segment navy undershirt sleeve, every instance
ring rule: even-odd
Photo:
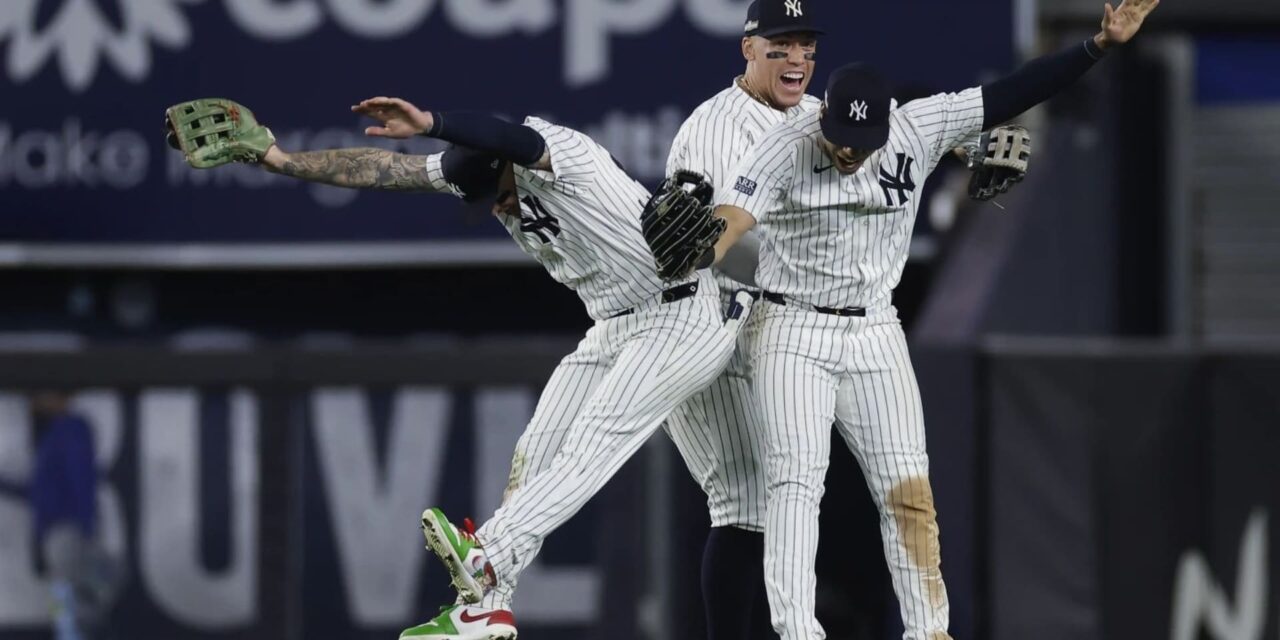
[[[489,114],[470,112],[433,112],[433,127],[424,135],[490,154],[523,166],[532,166],[540,160],[546,151],[546,142],[539,133],[529,127],[504,121]]]
[[[1010,74],[982,87],[984,111],[983,130],[988,129],[1008,121],[1067,88],[1092,67],[1105,53],[1090,38],[1083,43],[1074,45],[1061,51],[1036,58]]]

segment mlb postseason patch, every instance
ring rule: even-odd
[[[735,186],[735,190],[749,196],[753,195],[755,192],[757,187],[757,183],[743,176],[738,176]]]

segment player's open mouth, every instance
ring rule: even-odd
[[[799,90],[802,88],[803,81],[805,76],[803,72],[797,71],[791,71],[783,74],[781,77],[782,84],[788,89]]]
[[[835,163],[837,171],[842,174],[847,174],[845,175],[856,173],[861,168],[864,163],[862,160],[852,162],[840,160]]]

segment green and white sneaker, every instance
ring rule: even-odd
[[[428,546],[443,562],[451,577],[451,581],[465,603],[478,603],[491,588],[496,585],[496,576],[480,542],[475,537],[474,526],[469,519],[464,520],[465,529],[460,529],[453,525],[439,508],[429,508],[422,513],[422,527]]]
[[[398,640],[516,640],[517,634],[514,619],[510,611],[493,609],[459,604],[441,608],[441,613],[429,622],[402,631]]]

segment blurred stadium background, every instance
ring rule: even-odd
[[[347,107],[365,96],[400,95],[424,107],[539,114],[589,132],[645,183],[659,180],[670,139],[689,110],[739,74],[743,0],[0,0],[0,639],[49,638],[49,593],[24,490],[37,460],[31,391],[62,389],[96,436],[98,538],[126,574],[103,637],[126,639],[388,638],[451,598],[446,575],[423,549],[416,514],[430,503],[483,519],[499,502],[511,451],[547,374],[589,322],[576,299],[523,257],[488,214],[440,197],[365,193],[307,186],[241,166],[196,174],[162,143],[161,109],[182,99],[224,95],[248,104],[292,149],[368,144]],[[1025,117],[1036,139],[1029,178],[996,207],[965,201],[960,165],[938,172],[898,294],[924,399],[956,639],[1280,639],[1280,554],[1269,518],[1280,494],[1280,6],[1272,0],[1166,1],[1137,42],[1110,57],[1071,91]],[[661,434],[577,518],[551,539],[516,600],[522,638],[702,638],[697,561],[707,525],[702,496]],[[1095,32],[1101,3],[1093,0],[912,0],[908,2],[806,1],[826,25],[813,92],[840,62],[869,59],[899,79],[903,97],[979,84],[1034,54]],[[872,504],[845,447],[833,447],[820,550],[820,615],[832,639],[900,638]]]

